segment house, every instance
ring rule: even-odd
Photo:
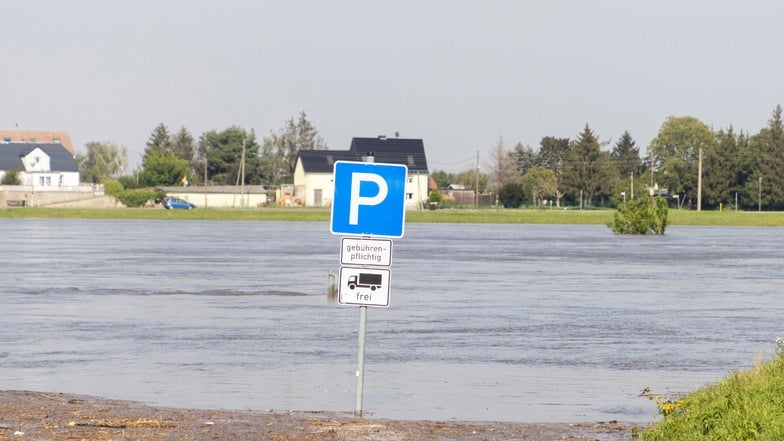
[[[312,207],[330,207],[334,191],[333,170],[335,161],[361,161],[371,155],[376,163],[407,165],[408,172],[407,181],[405,187],[406,209],[421,209],[428,198],[429,171],[422,139],[389,138],[381,136],[373,138],[353,138],[349,150],[299,150],[295,167],[293,194],[285,196],[291,199],[290,203]]]
[[[73,155],[64,145],[57,143],[0,143],[0,180],[4,177],[9,170],[18,170],[22,186],[31,186],[33,191],[61,190],[65,187],[78,187],[80,178],[77,164]]]
[[[15,143],[31,143],[60,144],[64,146],[67,151],[71,153],[71,155],[75,155],[69,132],[65,131],[39,131],[17,130],[0,130],[0,143],[4,144]]]

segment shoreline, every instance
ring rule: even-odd
[[[191,441],[224,440],[228,441],[273,440],[277,441],[356,440],[434,441],[507,440],[551,441],[555,440],[588,441],[611,441],[632,440],[632,424],[621,422],[528,423],[457,421],[416,421],[355,418],[344,413],[307,411],[238,410],[217,409],[213,410],[156,407],[137,402],[66,393],[10,390],[1,390],[0,395],[0,439],[61,441],[89,439],[95,441],[152,440]]]

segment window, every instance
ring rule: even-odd
[[[54,138],[53,137],[52,142],[56,144],[61,144],[61,139],[59,138]]]
[[[412,200],[413,198],[413,193],[406,193],[406,199],[408,200]]]
[[[39,185],[41,186],[45,185],[45,178],[42,176],[40,176],[39,179]]]
[[[3,139],[3,143],[11,143],[11,139],[10,137],[6,137]]]
[[[415,165],[414,156],[412,155],[408,155],[407,158],[408,163],[408,167],[414,167]]]
[[[408,183],[413,183],[413,177],[409,176],[407,179],[408,179]]]
[[[35,143],[37,142],[36,138],[32,137],[34,138],[30,138],[29,141],[31,143]]]

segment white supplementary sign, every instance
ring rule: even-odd
[[[378,236],[398,238],[403,236],[405,208],[405,187],[407,176],[407,169],[406,165],[342,161],[336,161],[334,165],[334,191],[331,215],[331,233],[336,234],[349,234],[365,236]]]
[[[390,277],[391,273],[389,269],[354,267],[343,266],[340,269],[338,295],[338,300],[340,304],[349,305],[372,306],[378,306],[385,307],[389,306]]]
[[[357,238],[343,237],[341,240],[341,246],[340,261],[341,265],[368,266],[391,266],[392,240],[388,239],[377,239]]]

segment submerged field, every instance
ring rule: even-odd
[[[161,208],[72,209],[68,208],[18,208],[0,209],[0,218],[50,218],[105,219],[216,220],[252,221],[303,221],[330,222],[330,209],[295,208],[291,207],[270,207],[253,209],[221,209],[165,210]],[[406,221],[417,223],[482,223],[515,224],[607,224],[612,220],[615,210],[555,210],[501,209],[487,208],[485,209],[450,209],[427,211],[410,211],[406,213]],[[784,212],[758,212],[669,210],[669,225],[687,226],[784,226]]]

